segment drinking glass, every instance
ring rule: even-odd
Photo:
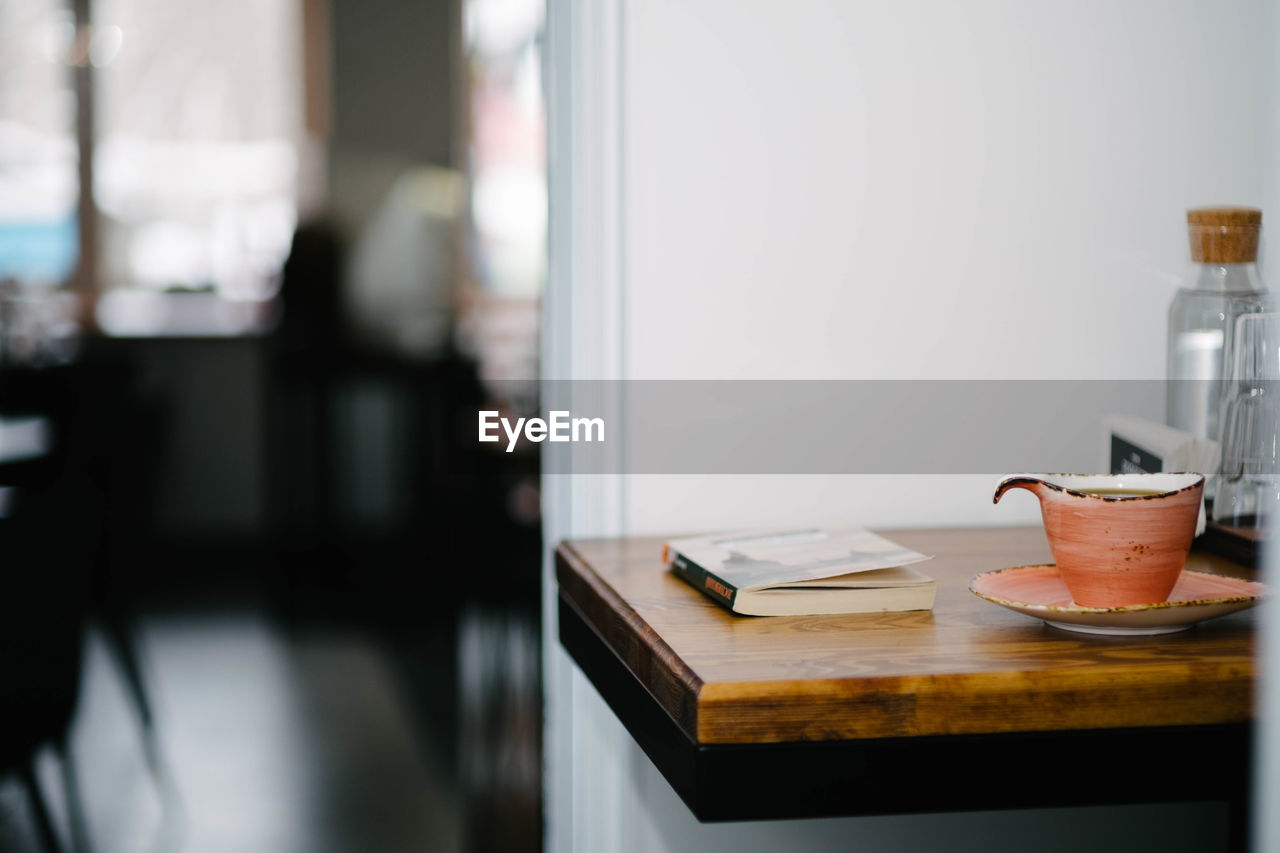
[[[1222,431],[1222,457],[1221,478],[1215,499],[1213,513],[1214,521],[1237,526],[1269,526],[1280,507],[1280,458],[1277,428],[1280,420],[1280,312],[1242,313],[1234,323],[1228,373],[1229,379]]]

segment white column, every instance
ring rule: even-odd
[[[621,0],[581,3],[553,0],[548,5],[546,55],[548,109],[549,277],[543,317],[543,379],[616,379],[624,377],[622,303],[624,293],[621,170]],[[556,589],[551,551],[557,541],[572,536],[620,535],[623,531],[622,487],[619,476],[550,473],[543,476],[544,537],[547,546],[543,590],[547,851],[625,851],[627,800],[634,743],[559,644]],[[614,412],[602,412],[607,423],[620,421],[621,399],[614,398]]]

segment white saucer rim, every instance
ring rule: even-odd
[[[1121,626],[1062,622],[1044,617],[1043,623],[1059,630],[1092,636],[1142,637],[1167,635],[1184,632],[1191,628],[1201,620],[1188,620],[1171,623],[1146,626]]]

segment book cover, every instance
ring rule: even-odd
[[[936,585],[930,577],[909,566],[931,558],[861,528],[822,529],[810,528],[796,530],[752,531],[670,540],[663,548],[663,561],[678,575],[728,610],[746,615],[787,615],[931,609]]]

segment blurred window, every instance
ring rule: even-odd
[[[75,122],[76,104],[71,70],[64,61],[72,50],[76,30],[71,10],[63,0],[0,0],[0,280],[11,278],[30,285],[58,285],[69,278],[79,257],[76,214],[78,190]]]
[[[546,274],[547,206],[544,99],[541,75],[541,53],[545,7],[543,0],[463,0],[463,23],[467,78],[469,204],[468,253],[472,273],[480,287],[462,316],[462,347],[477,354],[483,377],[490,380],[531,379],[537,377],[538,305]]]
[[[101,276],[104,285],[170,289],[211,289],[231,298],[262,299],[272,294],[296,224],[300,145],[304,140],[302,3],[288,0],[92,0],[93,44],[90,57],[95,69],[96,122],[94,195],[102,217],[103,249]]]
[[[469,62],[471,129],[468,154],[472,181],[471,208],[478,273],[483,286],[493,294],[534,297],[540,293],[545,270],[547,206],[545,170],[545,129],[540,61],[545,4],[539,0],[466,0],[464,7],[464,34]]]

